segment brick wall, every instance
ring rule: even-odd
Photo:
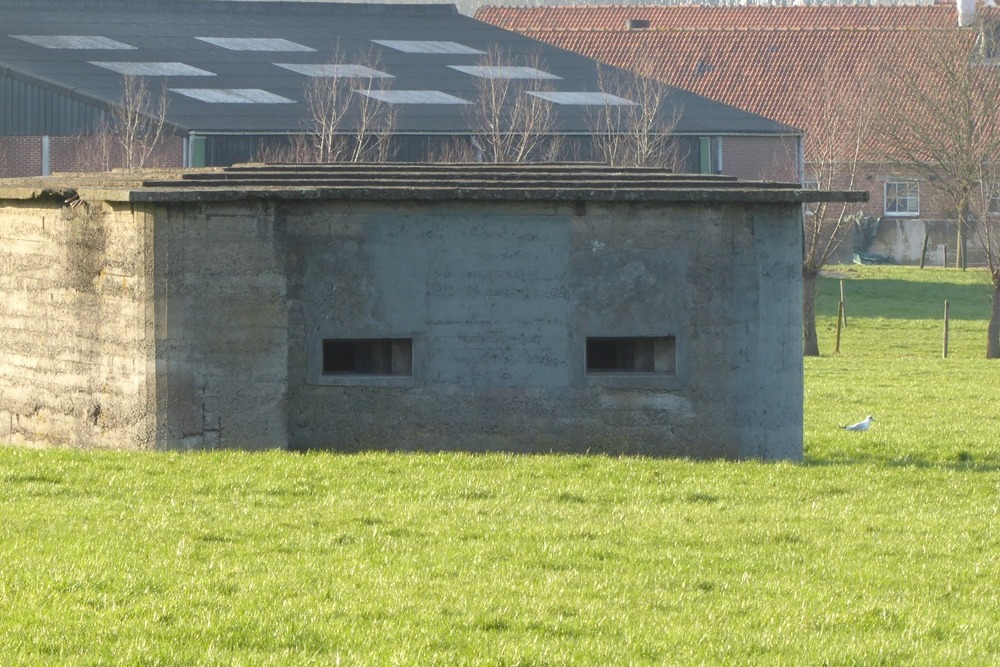
[[[121,167],[124,163],[121,146],[104,147],[97,137],[51,137],[50,162],[52,172],[77,172],[100,171]],[[157,148],[146,162],[145,167],[157,168],[183,167],[183,139],[179,137],[169,137]]]
[[[16,177],[40,175],[42,171],[42,138],[35,136],[26,137],[18,136],[0,136],[0,177]]]
[[[798,151],[796,138],[741,136],[727,136],[722,139],[723,162],[723,173],[744,180],[761,180],[787,182],[798,182]]]
[[[53,137],[49,138],[49,168],[51,173],[101,171],[121,167],[124,163],[120,147],[103,148],[97,137]],[[43,138],[39,136],[23,137],[0,137],[0,178],[43,175]],[[157,148],[147,162],[146,167],[160,168],[183,167],[183,137],[169,137]]]

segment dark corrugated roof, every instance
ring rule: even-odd
[[[382,200],[557,201],[742,203],[798,203],[816,201],[866,201],[867,192],[809,190],[792,183],[745,182],[726,176],[675,174],[666,170],[641,168],[612,168],[601,165],[560,164],[540,165],[341,163],[317,165],[243,165],[225,168],[178,171],[69,175],[54,177],[0,181],[0,199],[25,199],[41,197],[71,197],[78,192],[82,198],[121,201],[228,201],[250,199],[321,200]]]
[[[563,78],[549,82],[555,91],[598,91],[594,60],[458,14],[452,5],[382,5],[311,2],[250,2],[202,0],[80,0],[70,3],[53,0],[0,0],[0,73],[84,99],[107,103],[120,99],[122,75],[91,62],[181,63],[214,74],[210,76],[152,76],[155,85],[162,80],[169,88],[260,89],[292,103],[209,103],[171,92],[168,120],[179,129],[204,132],[289,132],[303,129],[306,118],[303,96],[308,77],[274,64],[323,65],[331,62],[336,51],[355,57],[374,50],[381,70],[394,75],[392,90],[438,90],[470,101],[476,98],[475,78],[447,66],[479,64],[482,55],[455,53],[407,53],[378,44],[371,40],[423,40],[456,42],[484,53],[497,45],[519,59],[538,57],[548,71]],[[798,132],[788,126],[679,90],[674,101],[685,110],[675,131],[687,134],[786,134]],[[400,104],[397,132],[450,133],[468,131],[470,124],[465,105]],[[97,36],[134,47],[130,49],[46,48],[24,36]],[[309,49],[288,51],[231,50],[199,38],[280,38]],[[560,132],[586,132],[589,124],[581,107],[557,106]]]

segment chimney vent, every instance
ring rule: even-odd
[[[650,28],[650,21],[647,19],[628,19],[626,22],[626,28],[629,30],[635,30],[646,29]]]
[[[957,4],[958,22],[959,27],[969,27],[975,22],[976,16],[976,0],[956,0]]]

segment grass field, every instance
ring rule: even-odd
[[[987,293],[971,272],[843,267],[849,322],[839,354],[806,361],[806,462],[802,465],[555,456],[206,454],[181,455],[0,449],[0,665],[759,665],[994,665],[1000,663],[1000,425],[996,413],[1000,363],[983,360]],[[822,350],[832,352],[838,285],[824,279],[819,303]],[[952,356],[941,360],[941,313],[946,297],[952,304]],[[870,433],[845,433],[836,426],[872,412],[878,421]]]
[[[1000,362],[985,360],[986,332],[990,292],[982,272],[900,267],[837,267],[831,272],[835,277],[820,281],[817,305],[821,357],[805,359],[806,391],[805,407],[806,455],[809,462],[852,462],[869,461],[894,464],[976,463],[1000,468]],[[841,333],[841,353],[834,354],[840,277],[844,282],[848,327]],[[870,413],[876,416],[877,428],[860,439],[835,427],[858,420]],[[945,299],[950,303],[949,356],[943,359],[943,319]]]

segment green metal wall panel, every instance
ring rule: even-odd
[[[66,95],[0,73],[0,136],[26,136],[41,135],[64,136],[90,133],[102,111],[99,107],[87,104]]]

